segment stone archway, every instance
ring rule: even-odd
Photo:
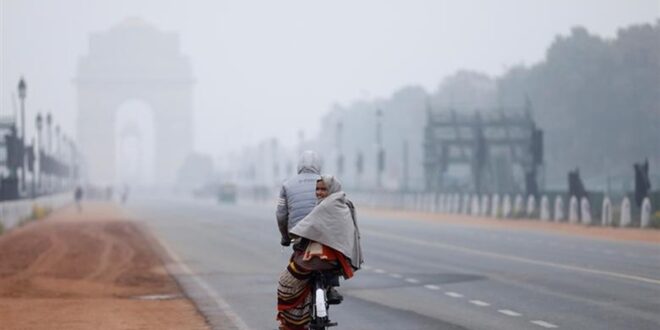
[[[170,184],[175,181],[177,170],[192,149],[192,88],[194,83],[189,59],[180,53],[178,34],[160,31],[138,19],[128,19],[107,31],[93,34],[90,38],[89,54],[80,59],[75,83],[78,89],[78,142],[87,167],[87,178],[97,183],[110,184],[116,181],[116,146],[115,123],[117,110],[126,100],[135,99],[144,100],[153,110],[153,122],[155,141],[153,177],[159,183]]]

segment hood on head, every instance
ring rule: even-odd
[[[321,168],[321,161],[320,157],[316,152],[309,150],[302,153],[299,159],[297,170],[297,174],[304,173],[313,173],[320,174]]]
[[[342,186],[341,182],[334,176],[332,175],[322,175],[321,178],[325,184],[328,190],[328,195],[338,192],[342,190]]]

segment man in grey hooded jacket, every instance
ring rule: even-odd
[[[281,234],[281,245],[285,246],[289,246],[291,241],[289,234],[289,230],[295,226],[298,222],[310,213],[317,203],[315,192],[316,186],[316,181],[321,178],[320,174],[321,168],[321,160],[319,156],[316,152],[308,150],[302,153],[299,160],[297,170],[297,175],[289,179],[284,182],[281,189],[277,207],[276,216],[279,230]]]

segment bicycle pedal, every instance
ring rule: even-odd
[[[343,300],[343,297],[339,298],[333,299],[327,299],[327,303],[330,305],[336,305],[340,304]]]

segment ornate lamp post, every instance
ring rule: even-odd
[[[57,157],[55,158],[59,158],[60,150],[60,128],[59,124],[55,126],[55,138],[54,155]]]
[[[21,190],[25,190],[25,177],[26,173],[25,166],[25,155],[24,148],[25,144],[24,140],[25,136],[25,102],[27,86],[22,76],[19,81],[18,88],[18,94],[21,101],[21,124],[20,147],[20,156],[21,160],[20,164],[21,174]]]
[[[47,152],[45,152],[47,158],[48,157],[52,157],[52,124],[53,120],[52,115],[50,112],[46,115],[47,135],[47,140],[48,138],[47,147]],[[47,173],[48,173],[46,176],[47,188],[49,192],[52,187],[52,168],[49,168]],[[52,163],[50,160],[49,163],[49,167]],[[48,158],[51,159],[53,158]]]
[[[55,133],[54,150],[52,153],[52,158],[55,162],[58,165],[60,160],[60,128],[59,124],[55,126]],[[54,173],[54,180],[55,188],[58,190],[61,184],[60,178],[61,179],[59,171],[59,165],[58,166],[58,172]]]
[[[340,121],[337,122],[336,131],[336,138],[337,160],[337,172],[340,176],[343,175],[344,163],[344,161],[341,148],[341,142],[343,127],[343,123]]]
[[[42,138],[41,132],[43,125],[43,118],[41,114],[42,113],[38,113],[36,117],[37,139],[37,147],[35,152],[38,166],[36,167],[35,174],[35,178],[37,179],[37,183],[38,187],[41,187],[41,160]]]
[[[377,160],[377,187],[380,188],[382,187],[382,173],[384,169],[385,161],[385,156],[384,151],[382,145],[382,131],[381,133],[382,110],[378,108],[376,112],[376,116],[377,124],[376,130]]]
[[[53,121],[51,113],[50,112],[46,115],[47,135],[47,140],[48,138],[47,146],[47,150],[48,154],[52,154],[52,121]]]

